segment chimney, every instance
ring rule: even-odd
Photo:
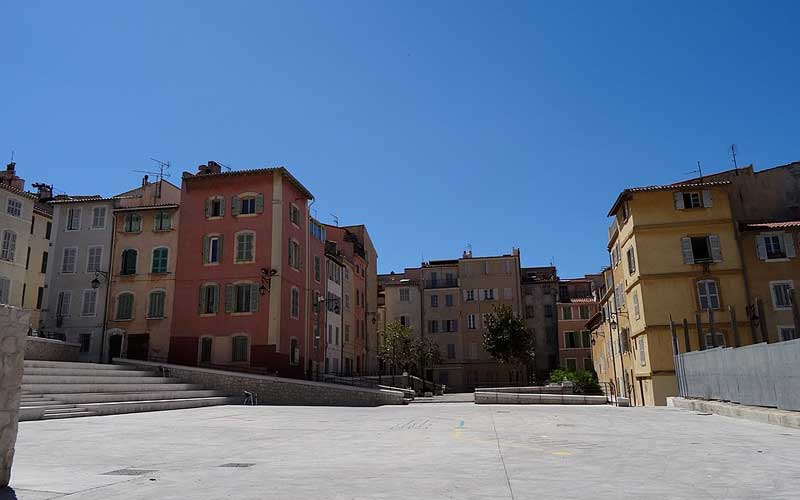
[[[143,177],[142,183],[142,187],[146,187],[148,184],[149,177],[146,173]]]
[[[221,165],[216,162],[212,160],[209,160],[207,166],[208,171],[207,173],[213,174],[217,174],[221,173]]]
[[[44,202],[53,199],[53,190],[52,186],[44,183],[35,183],[31,186],[37,189],[37,197],[40,202]]]
[[[23,191],[24,189],[24,180],[17,176],[15,168],[16,163],[12,161],[7,166],[6,171],[0,173],[0,183],[12,186],[14,188]]]

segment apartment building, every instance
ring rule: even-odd
[[[325,246],[325,265],[327,278],[326,285],[325,305],[326,313],[326,336],[324,366],[325,373],[341,373],[343,369],[343,344],[342,333],[344,329],[343,294],[343,280],[346,265],[342,254],[335,241],[327,240]]]
[[[219,163],[209,161],[193,173],[183,172],[179,214],[181,225],[178,237],[178,258],[176,267],[175,304],[171,326],[169,357],[173,362],[186,364],[241,365],[261,368],[281,375],[300,378],[305,376],[307,346],[317,321],[313,314],[313,290],[308,287],[308,273],[315,269],[305,264],[306,257],[315,262],[324,255],[313,253],[323,248],[318,242],[312,245],[308,203],[314,197],[287,169],[280,167],[222,172]]]
[[[379,314],[381,319],[377,328],[380,334],[385,331],[386,323],[397,322],[410,328],[413,334],[420,335],[422,331],[422,284],[420,268],[406,268],[403,273],[393,273],[378,275],[379,291],[379,301],[382,302]]]
[[[175,271],[178,247],[180,188],[164,180],[149,182],[145,176],[141,188],[121,194],[111,214],[112,242],[110,249],[111,259],[108,275],[109,286],[105,335],[108,344],[104,358],[108,360],[121,355],[135,359],[167,360],[174,300]],[[90,254],[96,249],[87,249]]]
[[[593,371],[591,336],[591,331],[585,327],[589,319],[597,313],[599,305],[595,298],[594,293],[596,283],[602,283],[603,275],[587,275],[583,278],[561,279],[558,283],[558,343],[560,368],[574,371]]]
[[[535,351],[533,369],[536,381],[542,382],[547,380],[551,371],[559,366],[558,314],[556,306],[558,295],[558,281],[557,270],[553,265],[543,267],[526,267],[521,269],[521,283],[523,303],[523,316],[527,327],[534,339]]]
[[[608,290],[601,301],[610,338],[617,341],[606,342],[610,348],[617,347],[610,359],[621,361],[615,380],[615,389],[638,405],[663,405],[677,390],[672,353],[670,318],[679,324],[686,318],[690,331],[690,350],[696,350],[707,345],[733,345],[735,332],[739,333],[741,344],[749,344],[754,340],[747,332],[749,322],[738,319],[732,323],[727,312],[730,305],[737,311],[745,311],[747,304],[744,270],[727,189],[729,181],[714,181],[626,189],[620,194],[608,213],[613,219],[609,232],[610,271],[606,273]],[[686,350],[685,336],[679,336],[681,352]],[[597,319],[588,323],[596,327]],[[699,322],[702,333],[694,326]]]
[[[308,337],[303,344],[303,356],[306,360],[306,370],[314,377],[324,369],[324,362],[326,358],[326,333],[327,327],[325,298],[327,287],[327,272],[325,252],[326,240],[326,231],[325,226],[313,217],[309,217],[309,241],[306,260],[310,267],[306,280],[307,284],[307,301],[311,306],[307,308],[310,325]]]
[[[52,208],[45,203],[52,197],[52,189],[43,184],[33,185],[39,189],[37,193],[25,191],[25,181],[17,175],[15,162],[10,162],[4,171],[0,172],[0,304],[7,304],[25,309],[31,313],[30,322],[31,328],[36,329],[40,327],[45,291],[45,275],[48,263],[49,243],[52,226]]]
[[[377,349],[378,345],[377,328],[378,291],[377,268],[377,252],[365,225],[348,225],[342,227],[351,235],[350,237],[354,242],[354,252],[363,253],[364,264],[361,275],[364,281],[364,286],[360,302],[360,306],[363,310],[364,317],[362,327],[362,335],[364,354],[364,360],[362,364],[362,370],[367,373],[375,373],[378,368]]]

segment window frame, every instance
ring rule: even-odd
[[[24,206],[21,200],[11,196],[7,199],[6,208],[6,214],[9,216],[20,219],[23,218]],[[18,214],[12,213],[12,204],[14,204],[14,211],[18,211]]]
[[[135,296],[133,292],[127,291],[123,291],[117,294],[115,302],[115,308],[114,321],[133,321],[135,314]],[[130,296],[130,317],[121,317],[121,300],[123,296]]]
[[[105,230],[107,225],[108,207],[106,206],[101,205],[97,206],[92,206],[92,219],[90,227],[90,230]],[[102,227],[95,224],[97,218],[97,211],[102,209]]]
[[[158,247],[154,247],[151,251],[151,259],[150,274],[159,275],[169,274],[169,248],[165,246],[160,246]],[[158,257],[159,262],[163,260],[163,269],[156,270],[155,266],[157,261],[156,252],[160,251],[164,251],[166,255],[162,257]]]
[[[234,264],[250,264],[256,262],[256,233],[252,230],[243,230],[235,233],[234,236],[234,249],[233,256]],[[244,260],[240,260],[239,256],[240,252],[240,237],[244,236],[248,236],[251,238],[250,259]]]
[[[82,207],[69,207],[66,209],[67,215],[65,222],[65,232],[77,231],[81,231]],[[72,226],[73,221],[77,221],[76,227]]]
[[[0,260],[13,263],[16,261],[16,252],[18,237],[17,232],[11,229],[4,229],[0,235]],[[6,248],[6,238],[8,235],[8,245]]]
[[[147,296],[148,298],[147,306],[146,319],[151,320],[159,320],[167,318],[166,311],[167,313],[167,290],[158,288],[160,289],[153,289],[149,291]],[[158,294],[162,295],[161,311],[161,315],[152,315],[153,303],[153,295]]]
[[[97,317],[97,306],[98,290],[91,288],[89,289],[83,289],[81,295],[81,310],[80,317]],[[91,312],[89,313],[86,312],[87,298],[87,291],[89,294],[93,294],[93,306]]]
[[[199,345],[198,348],[198,364],[213,364],[214,338],[212,335],[202,335],[198,340]],[[204,359],[204,347],[205,341],[209,341],[208,356],[207,360]]]
[[[62,253],[61,264],[59,267],[59,274],[77,274],[77,264],[79,253],[78,247],[74,246],[68,247],[62,247]],[[67,259],[66,260],[67,250],[74,250],[74,256],[72,270],[70,271],[65,269],[64,265]]]
[[[119,276],[135,276],[138,272],[138,249],[134,248],[124,248],[121,253],[120,257]],[[126,265],[126,255],[130,255],[132,251],[134,256],[133,263],[133,267],[132,272],[125,272],[130,270]]]
[[[172,220],[173,222],[173,213],[166,210],[161,210],[156,212],[153,216],[153,232],[167,232],[173,230]],[[165,219],[167,221],[167,225],[168,226],[164,227],[164,223]]]
[[[719,283],[718,279],[710,278],[697,280],[695,282],[695,291],[698,309],[700,311],[707,311],[710,309],[715,311],[722,310],[723,305]],[[705,285],[706,292],[708,292],[708,284],[713,282],[715,290],[715,294],[717,301],[717,307],[712,307],[713,305],[710,301],[712,295],[708,293],[708,307],[704,308],[703,303],[702,294],[700,290],[700,285]]]
[[[769,282],[770,294],[774,311],[792,311],[791,298],[787,290],[795,289],[794,288],[793,280],[774,280]],[[779,305],[777,299],[779,298],[776,292],[776,286],[786,286],[785,296],[787,300],[787,305]]]
[[[200,294],[202,294],[198,306],[200,316],[213,316],[219,313],[220,307],[221,288],[219,284],[215,282],[207,282],[200,285]],[[215,289],[215,300],[210,312],[209,311],[208,289]]]
[[[104,245],[88,245],[87,248],[86,264],[85,269],[87,274],[95,273],[102,270],[102,263],[104,251]],[[97,257],[97,264],[95,268],[91,268],[90,266],[92,258],[92,250],[99,250],[99,254]]]
[[[123,219],[122,232],[124,233],[133,234],[142,233],[142,216],[135,212],[129,212],[124,215]],[[134,228],[135,224],[137,226],[135,230]],[[133,222],[136,221],[136,224]]]
[[[300,319],[300,290],[297,286],[292,286],[290,290],[290,317],[293,319]]]
[[[245,334],[239,333],[231,336],[231,363],[248,363],[250,359],[250,340],[249,336]],[[244,359],[239,359],[237,351],[237,340],[240,341],[244,340]]]

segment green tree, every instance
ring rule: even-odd
[[[502,362],[523,364],[526,368],[526,374],[530,373],[529,367],[534,354],[534,345],[533,338],[526,328],[523,320],[515,314],[510,306],[504,304],[495,307],[493,311],[487,315],[486,324],[486,331],[483,337],[483,346],[492,356]]]
[[[387,365],[391,365],[394,371],[396,368],[407,369],[410,364],[414,362],[417,350],[415,345],[416,339],[412,336],[410,328],[401,324],[397,320],[387,324],[382,336],[382,340],[378,354],[379,358]]]

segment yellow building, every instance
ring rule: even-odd
[[[744,272],[727,190],[728,181],[631,188],[622,191],[607,215],[614,218],[609,234],[608,249],[611,256],[611,268],[608,273],[607,292],[602,299],[607,321],[607,341],[595,343],[594,351],[612,348],[612,355],[604,357],[617,363],[616,376],[612,376],[619,391],[637,405],[664,405],[667,397],[677,394],[670,317],[680,326],[677,337],[680,351],[685,352],[687,336],[690,350],[698,350],[701,346],[735,345],[737,334],[739,344],[750,344],[753,339],[745,314],[747,303]],[[735,324],[730,321],[729,305],[740,313]],[[688,336],[683,333],[683,319],[688,322]],[[702,332],[697,331],[698,314]]]

